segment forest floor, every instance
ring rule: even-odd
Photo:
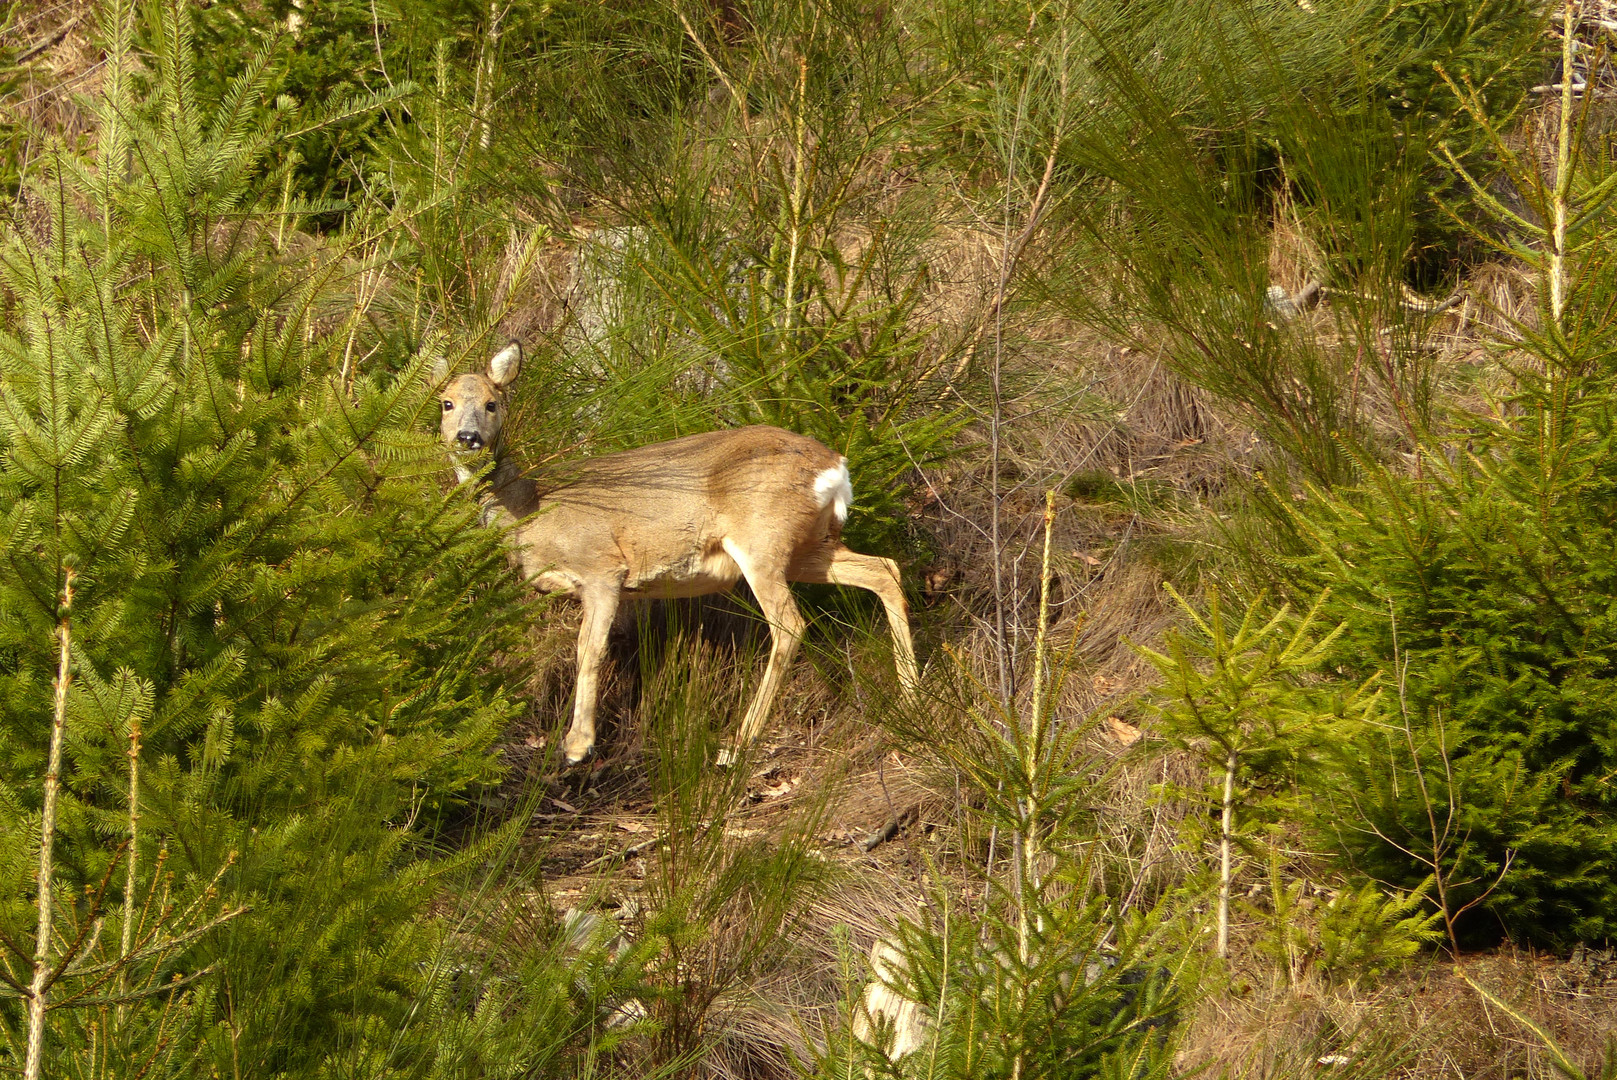
[[[801,672],[785,705],[791,719],[770,725],[749,763],[746,804],[728,818],[726,833],[739,839],[770,835],[807,806],[819,806],[815,848],[834,869],[837,885],[815,900],[815,912],[794,931],[802,939],[792,954],[815,970],[782,970],[749,995],[746,1017],[731,1020],[755,1039],[778,1039],[799,1053],[812,1013],[834,1021],[847,988],[840,983],[833,927],[844,927],[860,957],[897,917],[913,918],[925,909],[945,852],[960,842],[948,793],[921,762],[889,748],[878,732],[832,734],[800,718],[818,675]],[[1372,1032],[1391,1075],[1415,1078],[1461,1077],[1487,1080],[1545,1076],[1553,1071],[1540,1041],[1513,1019],[1484,1001],[1458,977],[1452,957],[1433,953],[1363,987],[1331,986],[1306,971],[1289,985],[1283,968],[1256,946],[1263,928],[1251,914],[1233,927],[1234,952],[1227,981],[1198,1000],[1182,1033],[1178,1063],[1185,1071],[1237,1076],[1293,1075],[1311,1059],[1326,1074]],[[524,839],[525,864],[537,867],[543,900],[555,914],[570,908],[616,912],[635,911],[663,821],[635,753],[607,751],[591,765],[548,782]],[[1581,949],[1563,956],[1508,945],[1462,955],[1460,961],[1469,977],[1543,1027],[1574,1059],[1593,1063],[1617,1031],[1617,949]],[[950,892],[969,905],[976,880],[956,874]],[[792,985],[774,1010],[768,981]],[[1111,751],[1121,750],[1115,738],[1097,733],[1095,741]],[[522,752],[543,753],[533,738],[524,736]],[[1330,888],[1322,882],[1308,888],[1323,898]],[[805,992],[819,996],[813,1009],[801,998]]]

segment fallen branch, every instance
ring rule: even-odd
[[[919,808],[917,804],[893,816],[876,831],[869,834],[860,844],[862,851],[870,852],[880,845],[897,837],[902,829],[917,820]]]
[[[84,13],[73,17],[56,29],[53,33],[27,49],[18,56],[15,63],[19,64],[26,64],[56,45],[84,18]]]
[[[628,847],[619,852],[605,854],[582,865],[578,872],[584,872],[611,861],[626,861],[636,857],[654,848],[663,841],[664,837],[658,836]]]

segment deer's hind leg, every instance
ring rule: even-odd
[[[563,740],[562,747],[565,762],[570,765],[583,761],[592,751],[595,741],[595,717],[599,694],[600,668],[620,598],[620,584],[616,581],[588,585],[581,591],[582,615],[577,645],[577,672],[573,721]]]
[[[858,553],[837,542],[827,542],[795,559],[789,570],[790,580],[808,583],[827,583],[864,589],[873,593],[881,600],[885,609],[894,646],[894,655],[900,687],[906,698],[913,698],[919,689],[919,677],[898,565],[890,559]]]

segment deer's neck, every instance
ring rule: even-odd
[[[493,467],[481,477],[487,507],[493,514],[485,513],[485,522],[508,514],[512,523],[528,516],[538,509],[538,484],[526,475],[516,462],[497,452]],[[457,474],[463,483],[474,476],[467,467],[456,465]]]

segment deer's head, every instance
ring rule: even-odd
[[[446,445],[457,451],[473,452],[485,449],[497,449],[507,410],[505,390],[515,379],[521,366],[522,352],[520,344],[513,341],[492,357],[486,373],[467,373],[450,379],[442,389],[440,433]]]

